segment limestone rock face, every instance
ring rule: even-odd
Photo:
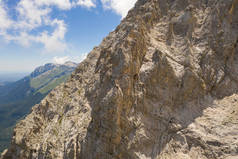
[[[115,31],[105,38],[99,47],[96,47],[78,67],[68,82],[53,91],[38,105],[34,106],[31,113],[24,120],[17,124],[11,146],[2,154],[2,159],[121,159],[238,159],[238,0],[139,0]]]

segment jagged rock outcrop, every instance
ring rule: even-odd
[[[59,158],[66,159],[112,159],[116,158],[127,159],[231,159],[238,158],[238,37],[238,0],[139,0],[115,31],[105,38],[100,46],[95,48],[79,66],[68,82],[53,91],[38,105],[33,108],[32,113],[16,126],[11,146],[4,153],[2,159],[14,158],[27,159]]]

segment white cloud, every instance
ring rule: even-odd
[[[70,61],[70,57],[69,56],[66,56],[62,57],[54,57],[53,59],[53,63],[59,64],[63,64],[68,61]]]
[[[45,20],[46,22],[49,17],[50,16],[48,16],[51,11],[51,9],[49,8],[42,8],[41,6],[37,5],[35,1],[31,0],[21,0],[17,5],[16,10],[18,13],[18,23],[16,22],[17,25],[15,26],[17,30],[18,29],[31,30],[38,27],[42,26]]]
[[[28,47],[30,46],[32,42],[39,43],[43,44],[46,52],[63,52],[67,49],[67,45],[64,41],[64,37],[67,31],[66,24],[65,26],[64,21],[55,19],[51,22],[51,26],[56,28],[54,30],[51,34],[50,32],[44,31],[37,35],[32,35],[29,33],[25,31],[20,32],[18,35],[14,35],[6,34],[4,36],[6,41],[14,41],[17,43],[18,43],[23,46]]]
[[[66,50],[67,48],[67,46],[65,42],[64,41],[64,37],[67,31],[66,24],[65,26],[64,21],[55,19],[51,24],[53,27],[55,24],[56,28],[52,34],[50,34],[47,32],[43,32],[40,36],[36,37],[33,40],[37,42],[42,42],[40,43],[44,44],[45,48],[48,52],[61,52]]]
[[[52,20],[50,16],[51,8],[45,5],[44,0],[20,0],[16,7],[16,12],[18,13],[17,20],[13,20],[7,16],[7,11],[3,8],[4,4],[0,0],[0,35],[8,42],[13,41],[22,45],[26,47],[31,45],[33,43],[39,43],[43,44],[46,51],[49,52],[62,52],[66,50],[67,46],[68,45],[64,42],[64,38],[67,31],[67,28],[63,20],[53,19]],[[46,29],[42,31],[36,30],[41,27],[49,27],[52,31],[50,32]],[[31,32],[33,31],[37,32],[34,34]],[[64,5],[57,4],[61,7]]]
[[[65,10],[71,9],[72,5],[70,1],[68,0],[38,0],[34,2],[37,4],[35,5],[40,6],[56,6],[60,9]]]
[[[76,6],[77,5],[83,6],[88,8],[92,8],[96,7],[95,1],[93,0],[79,0],[76,2]]]
[[[84,54],[80,54],[80,56],[70,57],[72,56],[67,56],[59,57],[57,56],[53,58],[52,62],[58,64],[64,64],[64,63],[69,61],[73,62],[78,63],[82,62],[85,58],[86,59],[88,53],[82,53]]]
[[[62,19],[53,18],[51,14],[52,10],[56,8],[60,10],[69,10],[74,7],[80,6],[88,8],[92,8],[96,7],[96,0],[19,0],[15,8],[16,16],[15,18],[10,17],[9,11],[5,4],[3,0],[0,0],[0,36],[7,42],[14,42],[26,47],[32,46],[32,43],[37,43],[42,44],[47,52],[63,52],[67,50],[68,46],[64,39],[67,32],[67,26]],[[105,9],[110,9],[114,11],[119,15],[125,17],[129,9],[133,7],[136,1],[137,0],[101,0],[102,4]]]
[[[110,9],[114,11],[118,14],[122,16],[123,19],[127,14],[130,9],[134,6],[137,0],[101,0],[102,3],[104,8],[106,9]]]
[[[49,52],[63,52],[67,49],[67,45],[64,40],[65,35],[67,31],[67,27],[65,24],[64,20],[60,20],[56,18],[52,18],[51,15],[53,8],[51,7],[55,7],[61,10],[68,10],[74,7],[81,6],[89,8],[96,7],[95,0],[20,0],[17,4],[15,10],[18,16],[14,19],[8,16],[8,13],[4,3],[2,0],[0,0],[0,35],[8,42],[14,41],[15,42],[26,47],[30,46],[33,43],[38,43],[43,44],[46,51]]]
[[[0,0],[0,32],[6,31],[4,30],[12,26],[12,22],[8,16],[6,10],[6,9],[3,2]]]

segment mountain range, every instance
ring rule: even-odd
[[[0,87],[0,152],[10,143],[11,133],[12,135],[12,130],[16,123],[16,121],[24,117],[30,110],[32,106],[38,103],[53,89],[58,85],[66,81],[74,70],[78,64],[71,62],[67,62],[64,64],[56,64],[50,63],[43,66],[37,68],[29,75],[15,82],[7,83],[1,86]]]

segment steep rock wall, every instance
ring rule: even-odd
[[[186,158],[190,159],[199,158],[209,159],[224,158],[230,159],[238,157],[238,123],[237,119],[238,105],[238,8],[237,0],[203,0],[199,1],[193,0],[139,0],[115,31],[105,38],[100,46],[95,48],[79,66],[68,82],[53,91],[38,105],[33,108],[32,113],[17,125],[11,147],[3,153],[2,158],[33,158],[55,158],[110,159],[114,158],[129,159],[161,159]]]

